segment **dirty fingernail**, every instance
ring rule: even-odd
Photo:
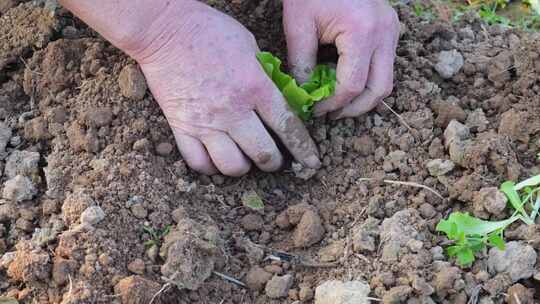
[[[321,167],[321,163],[319,159],[316,155],[311,155],[305,159],[305,165],[309,167],[309,168],[318,169]]]

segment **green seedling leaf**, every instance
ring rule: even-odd
[[[248,208],[256,211],[260,211],[264,209],[264,204],[262,200],[259,196],[255,191],[250,191],[243,194],[242,199],[241,199],[244,206]]]
[[[514,188],[517,191],[519,191],[527,187],[531,187],[536,186],[540,184],[540,175],[536,175],[521,182],[515,185]],[[528,189],[531,191],[532,191],[532,189]]]
[[[437,224],[436,230],[447,234],[450,239],[455,239],[456,231],[462,232],[467,236],[471,236],[475,235],[480,236],[486,235],[495,231],[504,229],[519,218],[518,216],[512,217],[506,220],[498,221],[494,222],[482,220],[469,215],[468,213],[452,212],[447,220],[442,220]]]
[[[282,93],[289,105],[292,111],[298,116],[304,120],[310,119],[312,113],[314,104],[326,98],[331,96],[335,93],[336,79],[336,70],[325,65],[319,65],[315,68],[307,82],[299,86],[294,78],[287,74],[281,71],[282,61],[268,52],[261,52],[257,54],[257,58],[266,73]]]
[[[504,194],[505,193],[513,208],[517,211],[524,216],[528,216],[527,215],[523,207],[523,203],[520,196],[517,191],[515,187],[515,183],[511,181],[507,181],[502,184],[501,183],[500,189]]]
[[[497,233],[493,233],[489,235],[488,239],[488,243],[492,246],[496,247],[501,250],[504,250],[505,248],[505,244],[503,238]]]

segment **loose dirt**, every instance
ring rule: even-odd
[[[472,15],[456,24],[418,20],[408,7],[398,7],[403,29],[396,61],[394,93],[374,111],[358,118],[332,122],[319,118],[308,125],[323,157],[323,167],[308,181],[297,177],[289,164],[283,172],[268,174],[255,171],[240,179],[198,175],[189,170],[174,146],[174,139],[165,120],[134,63],[63,9],[10,0],[0,9],[0,191],[0,297],[10,297],[26,303],[312,303],[316,287],[329,280],[360,281],[369,284],[370,296],[388,303],[468,303],[505,303],[531,303],[540,301],[534,294],[540,275],[536,261],[540,243],[538,226],[512,225],[506,234],[515,252],[503,256],[497,252],[481,253],[471,268],[459,268],[442,252],[446,239],[434,231],[436,223],[451,212],[462,209],[493,220],[509,215],[491,191],[507,178],[515,180],[540,173],[537,154],[540,150],[540,37],[482,24]],[[214,0],[210,4],[234,16],[255,33],[261,48],[285,58],[286,49],[281,27],[279,1]],[[265,203],[264,211],[253,211],[243,205],[242,198],[254,191]],[[426,189],[382,182],[384,180],[413,182],[430,187],[445,199]],[[452,66],[435,68],[443,55]],[[520,273],[508,269],[520,264]],[[436,71],[445,67],[444,78]],[[247,284],[246,289],[231,279]]]

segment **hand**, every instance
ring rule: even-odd
[[[297,160],[306,166],[317,169],[320,165],[317,149],[301,120],[290,111],[282,95],[265,73],[256,59],[256,54],[259,50],[252,34],[232,18],[196,1],[183,1],[185,6],[178,10],[170,9],[156,20],[139,41],[131,41],[125,51],[138,61],[154,96],[161,107],[172,129],[180,151],[189,166],[195,170],[209,175],[219,172],[231,176],[239,176],[248,172],[251,165],[249,158],[263,171],[276,171],[282,166],[283,157],[263,122],[276,133]]]
[[[337,69],[337,83],[335,96],[315,106],[315,117],[330,113],[331,118],[355,117],[372,109],[385,97],[391,93],[393,86],[393,67],[397,42],[399,38],[400,25],[396,12],[383,0],[283,0],[284,8],[284,24],[289,53],[289,63],[298,82],[304,82],[316,64],[319,41],[323,44],[335,44],[339,54]]]

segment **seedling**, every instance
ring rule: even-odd
[[[448,238],[454,243],[447,248],[447,254],[451,257],[457,257],[457,263],[461,266],[470,266],[475,259],[475,253],[482,251],[488,246],[496,247],[502,250],[505,248],[504,237],[503,233],[505,228],[517,220],[521,220],[530,226],[534,224],[540,208],[540,175],[537,175],[521,182],[517,184],[511,181],[507,181],[501,184],[500,191],[504,193],[508,199],[510,206],[514,209],[514,213],[510,218],[500,221],[486,221],[471,216],[467,213],[453,212],[447,220],[441,220],[437,225],[436,230],[445,233]]]
[[[267,74],[282,93],[287,101],[292,111],[297,115],[304,120],[308,120],[311,116],[314,104],[326,98],[331,96],[335,93],[336,79],[336,70],[325,65],[317,65],[307,82],[299,86],[295,79],[289,75],[281,71],[281,60],[268,52],[261,52],[256,55],[258,60]]]
[[[249,191],[245,193],[244,193],[241,199],[242,202],[244,206],[252,210],[256,211],[260,211],[264,210],[264,204],[262,200],[258,194],[254,191]]]
[[[146,248],[149,248],[155,245],[156,246],[160,246],[163,239],[170,231],[172,225],[168,225],[162,229],[157,229],[157,230],[149,226],[144,225],[142,228],[143,229],[143,233],[147,234],[150,236],[150,240],[147,240],[144,244]]]
[[[469,215],[469,213],[453,212],[447,220],[441,220],[435,230],[444,232],[450,240],[454,241],[454,245],[447,247],[447,254],[451,257],[456,257],[459,265],[464,266],[470,265],[475,259],[475,253],[482,251],[487,245],[494,246],[504,251],[503,231],[506,227],[518,219],[520,217],[512,217],[506,220],[494,222],[482,220]]]

